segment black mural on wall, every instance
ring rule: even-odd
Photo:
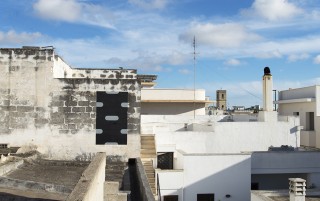
[[[96,128],[96,145],[108,144],[112,144],[127,145],[127,115],[129,103],[128,102],[128,92],[97,92]]]

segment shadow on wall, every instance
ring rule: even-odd
[[[230,156],[222,155],[198,155],[188,156],[188,155],[184,157],[185,168],[184,169],[184,181],[183,198],[179,198],[179,200],[190,201],[197,201],[199,197],[214,198],[215,201],[229,201],[250,200],[251,180],[251,160],[248,155],[234,155]],[[241,162],[229,163],[235,158]],[[169,194],[173,195],[179,195],[178,191],[173,192]],[[161,177],[160,179],[160,186],[161,184]],[[240,159],[236,157],[240,156]],[[163,185],[161,187],[165,188]]]
[[[202,104],[195,104],[195,105],[192,103],[181,103],[177,104],[167,103],[142,103],[141,112],[141,114],[146,115],[179,115],[184,114],[193,115],[193,111],[196,110],[204,108],[204,105]]]

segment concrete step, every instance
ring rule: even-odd
[[[141,154],[141,156],[140,154],[141,158],[150,158],[148,159],[156,158],[156,154]]]
[[[149,183],[151,184],[151,183],[155,184],[155,178],[148,178]]]
[[[104,184],[104,190],[105,194],[115,194],[119,193],[119,182],[106,181]]]
[[[149,150],[143,149],[143,151],[142,149],[140,153],[143,154],[152,154],[156,155],[156,154],[155,150]]]
[[[104,201],[127,201],[127,193],[119,193],[115,194],[111,194],[105,195]]]
[[[142,143],[141,148],[142,149],[147,149],[152,150],[156,150],[154,143],[153,145],[143,145]]]
[[[153,138],[141,138],[141,142],[145,142],[146,143],[151,142],[155,142],[155,139]]]

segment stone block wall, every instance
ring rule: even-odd
[[[0,143],[7,143],[11,146],[26,146],[35,147],[39,151],[51,158],[62,159],[86,159],[95,152],[101,151],[111,155],[119,155],[125,158],[139,156],[140,144],[140,83],[137,78],[137,70],[117,69],[76,69],[72,68],[53,52],[53,48],[7,48],[0,51]],[[128,121],[128,145],[95,145],[96,125],[96,91],[117,92],[128,92],[129,96]]]

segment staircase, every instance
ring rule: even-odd
[[[127,163],[122,161],[121,159],[116,157],[111,156],[106,158],[107,163],[106,161],[105,177],[104,190],[104,201],[127,201],[128,194],[131,192],[127,192],[125,188],[126,181],[124,181],[125,177],[124,176],[127,169],[128,164]]]
[[[153,160],[155,160],[157,158],[155,146],[155,139],[154,135],[141,135],[141,152],[140,150],[141,160],[142,161],[146,174],[147,174],[147,178],[151,188],[153,195],[156,196],[157,192],[156,193],[155,176],[155,171],[153,167]]]

